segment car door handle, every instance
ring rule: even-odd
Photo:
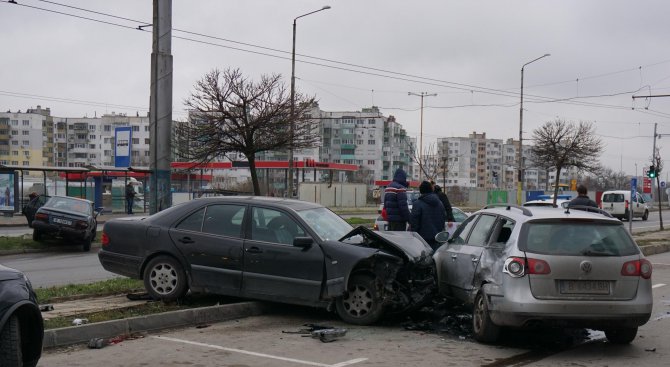
[[[478,263],[479,261],[479,259],[477,258],[472,257],[474,258],[471,259],[473,263]]]
[[[196,242],[189,237],[183,237],[177,241],[186,244],[192,243]]]
[[[451,256],[452,260],[456,260],[458,256],[456,254],[452,254]]]
[[[246,249],[246,252],[249,253],[261,253],[263,252],[260,248],[256,247],[253,247]]]

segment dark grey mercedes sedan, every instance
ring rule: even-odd
[[[427,301],[435,289],[433,250],[414,232],[375,232],[364,227],[354,228],[333,212],[318,204],[288,199],[261,197],[218,197],[193,200],[170,208],[148,217],[116,219],[106,222],[102,236],[102,249],[99,253],[100,262],[107,271],[144,280],[145,287],[152,297],[168,301],[182,297],[189,290],[334,309],[344,321],[360,325],[375,323],[384,313],[399,313],[421,305]]]

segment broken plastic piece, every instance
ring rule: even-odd
[[[317,338],[325,343],[332,342],[346,335],[347,329],[341,328],[332,328],[330,329],[321,329],[312,331],[311,334],[312,338]]]
[[[75,318],[72,322],[73,325],[78,326],[89,323],[88,322],[88,319],[84,318]]]
[[[39,306],[40,311],[45,312],[49,311],[53,311],[54,310],[54,306],[51,304],[44,304]]]
[[[103,348],[109,344],[108,340],[101,338],[94,338],[90,340],[88,344],[88,348],[93,349],[99,349]]]

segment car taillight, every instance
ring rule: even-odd
[[[650,279],[652,274],[652,265],[646,258],[641,260],[637,260],[629,261],[623,264],[621,272],[621,276],[639,276],[645,279]]]
[[[373,230],[378,231],[379,229],[378,225],[376,222],[373,227]]]
[[[627,200],[625,200],[625,209],[628,209],[629,205],[629,201]]]
[[[76,221],[75,223],[75,227],[80,229],[84,229],[88,228],[89,225],[88,224],[86,221]]]
[[[37,220],[48,222],[49,218],[49,215],[44,213],[37,213],[34,219]]]
[[[503,272],[509,274],[513,277],[522,277],[527,274],[549,274],[551,270],[549,265],[546,261],[537,259],[530,258],[526,259],[521,257],[510,257],[505,262]]]
[[[101,243],[103,247],[108,246],[110,242],[109,237],[103,230],[101,237]]]

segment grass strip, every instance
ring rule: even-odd
[[[119,277],[98,282],[83,284],[72,284],[64,286],[57,286],[45,288],[36,288],[35,290],[40,304],[52,303],[84,298],[91,297],[97,297],[123,293],[128,293],[144,289],[143,282],[140,280],[123,277]]]
[[[345,219],[347,222],[353,226],[358,226],[363,225],[368,227],[372,227],[374,224],[375,219],[369,219],[357,217],[353,217]]]

